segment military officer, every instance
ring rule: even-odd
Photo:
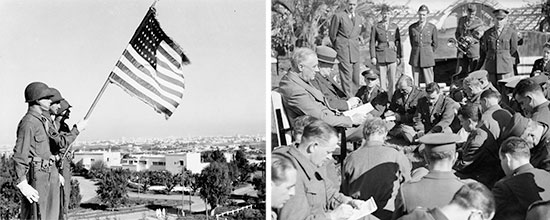
[[[349,97],[353,97],[359,86],[360,63],[359,41],[359,37],[361,30],[361,20],[355,11],[357,7],[357,0],[348,0],[346,10],[337,13],[332,17],[329,30],[329,36],[332,43],[333,47],[337,52],[339,63],[340,75],[342,87],[348,96]]]
[[[547,61],[550,61],[550,42],[549,44],[548,42],[544,44],[543,49],[543,57],[539,59],[537,59],[534,63],[530,76],[531,77],[538,75],[549,75],[550,73],[550,62]]]
[[[480,61],[479,61],[477,69],[481,69],[482,68],[488,71],[489,75],[489,81],[496,85],[498,80],[508,78],[514,75],[513,66],[515,62],[515,58],[511,56],[517,52],[517,32],[508,24],[507,17],[509,12],[503,9],[498,9],[493,11],[496,21],[495,26],[486,31],[481,39]],[[498,90],[502,93],[504,89],[500,85]]]
[[[411,52],[409,64],[411,65],[416,85],[419,85],[419,73],[423,74],[425,83],[434,82],[434,76],[433,67],[435,66],[434,53],[437,47],[437,30],[435,26],[427,21],[427,14],[430,12],[426,4],[419,7],[418,13],[419,21],[416,22],[409,26],[409,35],[411,46]]]
[[[369,69],[365,69],[362,73],[363,77],[365,81],[366,85],[361,87],[357,92],[356,96],[362,100],[362,103],[370,103],[375,109],[368,113],[375,117],[381,117],[385,111],[387,107],[389,100],[388,95],[386,91],[382,90],[378,84],[378,76],[373,70]]]
[[[542,122],[550,126],[550,101],[545,97],[542,89],[539,83],[531,78],[527,78],[519,81],[514,90],[514,97],[520,105],[523,110],[528,113],[529,117],[536,121]]]
[[[397,90],[394,94],[392,98],[391,102],[389,106],[389,110],[384,114],[386,118],[394,115],[396,124],[394,128],[388,133],[393,136],[402,137],[411,144],[414,140],[414,136],[416,133],[413,127],[413,118],[417,108],[418,100],[426,95],[425,91],[421,89],[414,85],[412,79],[406,75],[402,75],[399,79],[397,83]]]
[[[316,73],[315,78],[311,82],[312,85],[324,94],[327,99],[329,106],[340,111],[345,111],[354,108],[360,104],[360,99],[355,97],[349,98],[347,95],[340,87],[330,76],[334,65],[338,63],[337,59],[336,61],[337,52],[331,48],[326,46],[318,46],[316,49],[316,53],[318,58],[320,71]]]
[[[372,27],[370,39],[370,49],[371,61],[373,65],[377,65],[380,71],[380,85],[383,90],[387,91],[390,96],[394,94],[397,77],[397,67],[403,60],[402,48],[401,44],[399,27],[394,23],[390,22],[389,16],[390,12],[389,6],[383,5],[381,12],[382,21]]]
[[[426,133],[440,133],[442,132],[449,133],[453,132],[451,125],[454,122],[453,128],[459,127],[458,122],[455,118],[457,112],[460,106],[459,104],[447,96],[443,95],[438,84],[433,82],[426,85],[426,96],[419,99],[414,119],[413,120],[415,124],[414,127],[417,132],[417,136],[421,136]]]
[[[464,41],[470,42],[468,49],[465,53],[459,51],[459,70],[458,72],[462,74],[469,73],[475,70],[480,56],[480,48],[479,41],[483,34],[484,23],[480,18],[475,15],[477,10],[475,4],[469,4],[467,7],[467,16],[464,16],[459,19],[457,27],[455,34],[457,41],[466,40]]]
[[[466,183],[457,177],[452,169],[454,163],[458,156],[456,149],[456,143],[459,139],[458,135],[443,133],[433,133],[425,135],[417,140],[425,147],[421,151],[424,157],[428,162],[428,173],[418,181],[413,181],[403,184],[397,196],[395,204],[396,210],[394,213],[394,219],[411,212],[417,207],[432,208],[445,205],[453,198],[453,195]]]

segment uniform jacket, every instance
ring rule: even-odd
[[[383,142],[374,142],[370,141],[365,143],[362,147],[352,152],[345,160],[343,174],[342,193],[356,199],[366,200],[373,196],[379,210],[372,214],[380,219],[391,219],[391,214],[395,209],[394,202],[399,188],[403,182],[410,180],[410,174],[412,167],[411,163],[403,153],[398,151],[391,147],[385,146]]]
[[[428,210],[424,208],[419,208],[414,210],[411,214],[404,216],[398,220],[448,220],[448,218],[442,212],[439,208],[429,209]]]
[[[483,125],[482,126],[469,133],[467,140],[462,146],[460,155],[454,167],[457,172],[456,175],[464,179],[473,179],[482,183],[489,188],[492,188],[495,182],[505,176],[500,165],[499,152],[499,146],[490,131]]]
[[[351,20],[349,11],[347,9],[337,13],[332,17],[330,26],[329,31],[329,37],[332,43],[333,47],[337,52],[337,59],[353,63],[360,62],[359,41],[359,37],[361,30],[361,21],[360,17],[356,14],[354,19]]]
[[[450,98],[443,95],[440,95],[438,99],[434,105],[431,107],[427,97],[423,97],[418,100],[418,104],[415,115],[413,119],[415,124],[414,126],[415,130],[420,131],[439,133],[449,128],[451,124],[455,118],[457,111],[460,106],[459,104]]]
[[[47,112],[43,112],[43,114],[47,120],[49,128],[47,133],[49,138],[52,154],[57,154],[64,153],[65,151],[74,141],[79,134],[79,132],[75,126],[68,132],[60,132],[60,128],[55,121],[51,119],[51,115]]]
[[[414,115],[416,112],[418,100],[426,95],[425,91],[421,90],[417,87],[413,86],[413,88],[408,97],[406,99],[404,94],[400,90],[395,91],[390,104],[389,109],[397,114],[401,115],[401,123],[412,124]]]
[[[541,122],[547,125],[550,125],[550,101],[547,101],[534,108],[533,111],[531,118],[532,119],[536,121]]]
[[[496,183],[493,192],[495,198],[496,208],[496,213],[493,219],[508,220],[524,219],[529,205],[538,200],[550,200],[550,174],[546,171],[534,168],[531,164],[525,164],[514,171],[512,175],[506,177]]]
[[[392,63],[397,61],[397,59],[403,57],[399,28],[395,23],[389,23],[387,30],[386,27],[385,22],[380,22],[372,27],[370,39],[370,52],[371,58],[376,58],[378,63]]]
[[[311,81],[311,84],[317,89],[322,92],[325,97],[327,98],[329,106],[333,108],[342,111],[350,110],[349,109],[347,102],[348,97],[345,93],[335,81],[330,77],[324,77],[319,73],[317,73],[314,80]]]
[[[517,51],[517,32],[508,25],[503,27],[502,34],[498,35],[497,30],[494,26],[486,31],[481,39],[480,61],[478,65],[479,70],[483,64],[485,69],[491,74],[502,74],[513,73],[513,66],[515,63],[515,59],[513,56]]]
[[[370,112],[370,114],[376,117],[380,117],[385,111],[387,107],[389,100],[387,92],[382,90],[379,86],[374,87],[372,92],[368,95],[368,89],[366,86],[362,86],[358,91],[356,95],[356,97],[360,98],[361,99],[363,103],[371,103],[371,104],[374,108],[374,110]]]
[[[545,124],[544,125],[545,129],[539,143],[530,150],[531,154],[530,163],[531,164],[536,168],[546,170],[546,171],[550,172],[550,154],[549,156],[550,148],[550,133],[549,126]]]
[[[438,46],[437,39],[437,28],[428,21],[421,30],[419,22],[415,22],[409,26],[409,35],[411,46],[411,52],[409,64],[415,67],[419,67],[423,68],[435,66],[435,61],[434,52]]]
[[[416,207],[430,208],[439,207],[448,204],[454,195],[465,183],[451,172],[429,171],[429,173],[418,181],[414,182],[410,182],[403,184],[396,199],[396,212],[394,213],[394,217],[399,217],[404,214],[411,213]]]
[[[457,27],[455,34],[455,38],[458,40],[463,37],[469,36],[473,38],[472,44],[468,49],[467,53],[467,57],[472,58],[480,58],[480,46],[479,41],[483,34],[482,30],[484,23],[480,18],[475,16],[470,20],[469,20],[467,16],[464,16],[459,19]]]
[[[512,114],[508,111],[502,108],[498,105],[496,105],[491,107],[484,112],[482,114],[480,122],[489,130],[493,137],[497,140],[499,140],[501,134],[504,128],[512,118]]]
[[[282,96],[284,106],[287,114],[290,118],[292,122],[296,117],[304,115],[309,115],[322,120],[333,126],[352,127],[353,123],[350,117],[339,115],[337,110],[330,107],[326,98],[321,92],[305,81],[298,76],[297,73],[291,71],[281,78],[279,90]]]
[[[539,59],[538,59],[534,62],[532,70],[530,76],[531,77],[535,76],[534,72],[538,70],[542,72],[541,74],[543,74],[545,71],[547,75],[550,74],[550,61],[546,63],[546,65],[544,64],[544,60],[545,59],[541,58]]]
[[[295,190],[295,195],[288,200],[278,214],[279,219],[290,220],[298,220],[329,219],[326,213],[331,209],[335,208],[341,204],[349,202],[352,199],[338,192],[338,189],[332,186],[330,181],[326,181],[326,176],[323,170],[318,168],[300,153],[296,148],[290,147],[280,149],[280,152],[288,156],[292,159],[297,169],[297,180]]]

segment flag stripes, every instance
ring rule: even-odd
[[[152,6],[143,20],[109,76],[109,80],[122,88],[129,94],[138,98],[151,106],[158,112],[164,114],[166,118],[170,117],[182,100],[185,87],[182,66],[189,64],[189,61],[178,44],[171,39],[164,33],[155,17],[155,10]]]

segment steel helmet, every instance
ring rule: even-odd
[[[60,102],[61,101],[65,99],[63,98],[58,90],[54,88],[50,88],[50,91],[53,96],[51,99],[52,103]]]
[[[58,115],[62,115],[65,110],[67,110],[72,107],[68,102],[68,101],[64,99],[60,101],[60,105],[61,105],[60,109],[58,111]]]
[[[39,100],[44,98],[48,98],[53,96],[50,89],[45,83],[39,82],[33,82],[28,85],[25,89],[25,94],[24,92],[25,97],[25,101],[28,103]]]

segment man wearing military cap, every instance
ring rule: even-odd
[[[429,10],[426,5],[421,5],[418,11],[419,20],[409,26],[409,35],[411,46],[411,52],[409,64],[411,65],[416,85],[419,85],[420,73],[423,73],[424,81],[426,83],[434,82],[434,75],[433,68],[435,65],[435,60],[434,53],[437,47],[437,31],[436,26],[426,21]]]
[[[414,136],[416,133],[413,127],[414,124],[413,119],[417,109],[418,104],[418,100],[426,95],[425,91],[420,89],[416,86],[415,86],[411,77],[406,75],[402,75],[397,82],[397,89],[392,98],[388,111],[384,113],[384,117],[389,117],[394,116],[396,124],[394,128],[390,131],[390,135],[404,138],[407,142],[412,143],[414,142]]]
[[[421,136],[427,133],[439,133],[443,132],[448,133],[453,133],[452,127],[457,130],[460,126],[458,121],[455,117],[460,105],[450,98],[442,94],[441,89],[437,83],[433,82],[426,85],[426,96],[419,99],[417,109],[413,119],[414,123],[414,127],[417,132],[417,136]]]
[[[389,16],[391,12],[388,5],[384,4],[380,13],[382,20],[372,27],[370,39],[370,50],[371,61],[373,65],[377,65],[380,71],[380,85],[383,90],[388,91],[388,94],[392,95],[395,90],[395,86],[397,78],[397,67],[403,60],[403,53],[401,44],[399,27],[395,23],[391,23]]]
[[[476,16],[477,9],[474,4],[468,4],[467,9],[467,15],[459,18],[457,28],[455,34],[455,38],[460,42],[468,42],[469,47],[467,49],[464,53],[459,51],[458,54],[459,69],[458,73],[462,74],[467,73],[474,71],[477,66],[479,60],[480,54],[480,46],[479,41],[483,34],[485,26],[484,22],[480,18]]]
[[[354,108],[360,104],[360,99],[353,97],[349,98],[347,95],[335,81],[330,77],[333,70],[334,65],[338,63],[336,58],[337,54],[336,51],[329,47],[325,46],[318,46],[316,49],[316,53],[318,58],[320,71],[316,73],[315,78],[311,82],[312,85],[324,94],[324,95],[328,100],[330,107],[343,111],[349,110]]]
[[[366,67],[362,73],[363,77],[365,81],[366,85],[361,87],[357,92],[356,97],[360,98],[363,103],[370,103],[374,108],[374,110],[368,113],[375,117],[380,117],[385,112],[388,101],[388,93],[379,87],[378,82],[379,84],[378,75],[371,69],[366,69]]]
[[[536,121],[542,122],[550,126],[550,101],[545,98],[542,88],[539,83],[534,80],[530,78],[526,78],[519,81],[514,90],[514,97],[520,105],[525,112],[527,117],[531,118]]]
[[[413,181],[403,184],[396,199],[396,210],[394,213],[394,219],[411,212],[417,207],[432,208],[445,205],[453,198],[453,195],[466,183],[455,176],[452,168],[458,156],[456,149],[456,142],[460,139],[456,134],[438,133],[434,133],[425,135],[417,140],[425,146],[421,152],[428,164],[429,173],[417,181]],[[416,179],[413,175],[412,180]]]
[[[523,116],[519,113],[515,113],[512,120],[507,124],[503,133],[503,137],[508,137],[512,136],[519,137],[523,139],[529,144],[530,152],[530,163],[536,168],[543,169],[550,172],[550,156],[548,150],[550,147],[550,138],[549,125],[542,122],[539,122]]]
[[[516,63],[513,54],[517,53],[517,32],[508,24],[507,17],[509,12],[503,9],[498,9],[493,11],[495,18],[495,26],[492,27],[484,33],[481,39],[480,50],[480,60],[477,69],[481,69],[482,67],[489,72],[489,81],[496,85],[498,80],[511,77],[514,73],[513,65]],[[499,91],[504,90],[500,86]]]

